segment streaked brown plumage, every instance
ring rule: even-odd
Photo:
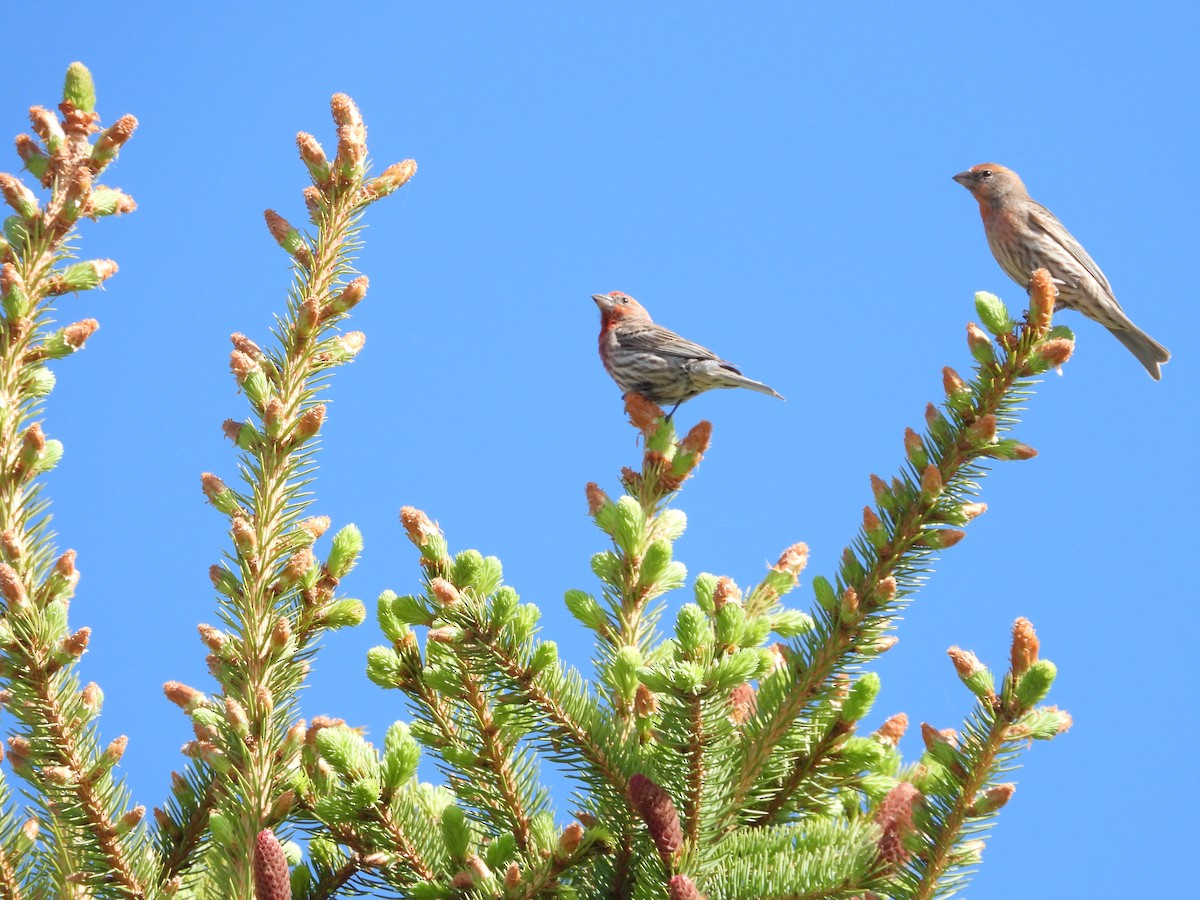
[[[673,405],[671,413],[683,402],[707,390],[721,388],[745,388],[784,399],[768,385],[744,377],[737,368],[701,345],[692,342],[653,322],[644,308],[633,298],[620,292],[592,295],[601,313],[599,352],[605,368],[624,392],[636,391],[660,406]]]
[[[1107,279],[1092,258],[1051,212],[1031,198],[1018,175],[1007,167],[984,162],[954,176],[954,180],[968,189],[978,202],[989,246],[1002,269],[1019,285],[1027,286],[1032,272],[1039,267],[1049,270],[1058,289],[1057,305],[1062,308],[1074,309],[1109,329],[1135,356],[1155,380],[1161,379],[1160,365],[1170,360],[1170,352],[1134,325],[1117,300]]]

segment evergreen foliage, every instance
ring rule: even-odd
[[[230,544],[211,572],[218,624],[199,627],[215,687],[208,691],[169,681],[164,692],[191,721],[186,763],[149,821],[111,772],[127,742],[98,743],[99,686],[81,686],[77,666],[91,632],[67,624],[77,576],[74,552],[54,550],[39,478],[56,464],[63,448],[41,430],[41,404],[55,384],[47,363],[78,351],[98,325],[93,319],[53,328],[54,297],[96,287],[117,270],[110,260],[71,262],[77,220],[133,211],[129,196],[94,182],[134,132],[131,115],[100,131],[91,77],[78,62],[69,68],[60,118],[37,106],[30,112],[36,136],[16,140],[27,171],[50,195],[44,204],[18,177],[0,174],[0,190],[13,211],[3,226],[0,339],[0,700],[13,725],[6,756],[26,798],[18,803],[0,772],[0,898],[324,898],[373,891],[410,898],[928,898],[954,895],[980,860],[981,836],[1014,792],[1003,779],[1023,747],[1067,730],[1068,714],[1042,704],[1056,675],[1026,619],[1015,624],[1009,669],[998,677],[966,650],[950,648],[951,663],[975,703],[959,731],[922,726],[925,753],[903,761],[896,747],[908,719],[897,714],[871,735],[858,732],[881,687],[865,666],[896,642],[891,633],[939,554],[963,539],[988,465],[1035,452],[1009,435],[1036,376],[1068,361],[1074,336],[1051,323],[1055,289],[1044,270],[1033,274],[1028,315],[1017,322],[995,296],[980,293],[967,338],[977,365],[971,380],[944,370],[945,403],[927,408],[925,433],[907,430],[902,467],[890,481],[872,475],[875,498],[835,574],[812,579],[812,601],[788,606],[808,560],[805,544],[788,547],[754,586],[701,572],[668,626],[664,597],[689,583],[672,550],[688,521],[674,503],[708,450],[712,426],[702,421],[683,436],[649,400],[630,393],[625,406],[645,450],[639,467],[622,469],[617,498],[589,483],[585,502],[605,544],[590,560],[599,590],[567,589],[565,606],[594,637],[594,681],[590,682],[538,633],[539,610],[504,582],[500,560],[452,545],[426,513],[405,506],[400,522],[420,554],[420,590],[380,595],[375,614],[385,641],[366,657],[367,679],[405,696],[411,721],[397,721],[377,748],[341,719],[299,719],[297,696],[325,631],[362,624],[366,607],[338,590],[363,546],[357,528],[344,525],[318,555],[330,519],[309,514],[316,444],[326,413],[319,394],[336,367],[355,358],[364,336],[339,330],[368,287],[351,268],[362,212],[415,174],[411,159],[367,178],[365,126],[348,96],[332,98],[338,150],[331,160],[311,134],[298,135],[312,234],[267,211],[267,229],[294,262],[295,277],[268,347],[235,333],[230,365],[250,415],[223,428],[240,453],[236,480],[204,474],[203,494],[229,524]],[[540,778],[545,760],[565,767],[575,784],[570,825]],[[422,752],[436,760],[444,786],[416,779]]]

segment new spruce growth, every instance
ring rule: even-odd
[[[502,581],[499,561],[468,550],[456,553],[426,514],[406,507],[401,522],[420,554],[424,589],[417,595],[381,594],[377,620],[390,643],[370,651],[367,675],[379,685],[407,693],[416,719],[409,734],[439,760],[451,791],[441,819],[471,824],[459,847],[432,847],[433,884],[408,869],[385,876],[394,889],[417,896],[446,896],[437,885],[472,888],[487,896],[676,897],[931,897],[952,894],[979,859],[981,834],[1012,795],[1013,785],[998,780],[1030,739],[1049,739],[1070,726],[1067,714],[1041,704],[1055,676],[1025,619],[1015,627],[1011,671],[998,680],[971,652],[951,647],[950,660],[976,705],[960,731],[922,726],[927,752],[907,765],[896,749],[908,717],[896,713],[873,735],[857,733],[880,691],[880,679],[862,666],[895,644],[895,622],[936,555],[963,540],[969,522],[986,508],[974,496],[991,461],[1030,458],[1033,450],[1006,436],[1033,376],[1046,370],[1047,345],[1074,340],[1067,330],[1050,328],[1054,291],[1046,272],[1034,275],[1030,314],[1019,325],[992,295],[979,295],[976,308],[996,339],[971,325],[967,344],[980,363],[972,381],[945,369],[946,401],[926,410],[924,434],[909,428],[903,439],[905,463],[891,482],[872,476],[875,500],[833,578],[814,578],[815,601],[807,612],[786,605],[808,562],[805,544],[789,546],[756,583],[743,587],[727,576],[700,573],[667,636],[661,633],[664,595],[685,585],[688,573],[672,552],[687,519],[672,503],[709,448],[711,425],[701,422],[680,439],[662,411],[636,393],[627,396],[626,409],[645,446],[640,469],[623,468],[617,497],[592,482],[585,489],[587,511],[609,543],[590,560],[599,590],[568,589],[565,606],[594,636],[596,681],[590,684],[535,632],[538,613]],[[538,785],[539,760],[566,765],[577,783],[577,822],[554,837],[549,800]],[[488,868],[471,867],[472,851]],[[559,847],[547,863],[545,845]]]
[[[52,305],[65,295],[95,289],[117,271],[112,260],[70,261],[78,221],[132,212],[131,197],[95,182],[135,131],[131,115],[101,128],[90,74],[77,62],[68,71],[60,115],[36,106],[16,147],[29,179],[0,173],[0,193],[10,209],[0,240],[0,701],[15,723],[3,749],[33,806],[23,811],[0,776],[0,896],[315,900],[375,889],[413,898],[929,898],[954,894],[981,858],[983,833],[1015,793],[1007,777],[1021,748],[1066,731],[1071,717],[1044,702],[1056,675],[1027,619],[1016,621],[1007,671],[994,671],[967,649],[949,648],[950,662],[972,708],[959,729],[921,725],[924,753],[906,762],[897,748],[910,720],[896,712],[873,733],[861,733],[882,686],[867,664],[896,643],[895,625],[937,556],[964,540],[979,513],[978,484],[994,461],[1028,459],[1035,451],[1010,435],[1034,377],[1069,360],[1075,338],[1051,323],[1055,290],[1045,270],[1033,274],[1028,315],[1018,322],[996,296],[980,293],[966,342],[977,367],[971,379],[944,369],[945,399],[896,442],[903,461],[893,477],[870,476],[873,499],[837,569],[799,592],[809,549],[795,542],[749,581],[703,571],[691,577],[674,549],[688,522],[676,503],[710,446],[712,426],[702,421],[681,437],[660,408],[634,393],[625,408],[642,442],[642,458],[607,489],[590,482],[583,495],[600,544],[564,604],[594,640],[591,681],[539,631],[540,610],[505,583],[499,559],[453,546],[429,515],[405,506],[400,524],[419,554],[420,580],[405,593],[383,591],[374,610],[384,643],[368,652],[365,675],[375,686],[404,694],[411,721],[397,721],[375,746],[353,724],[327,715],[300,719],[298,696],[323,633],[363,623],[367,608],[341,590],[364,545],[358,529],[306,513],[317,438],[329,419],[320,392],[333,372],[363,349],[364,335],[342,329],[369,286],[351,267],[365,207],[404,186],[417,167],[408,159],[368,178],[364,120],[345,94],[332,98],[337,149],[330,155],[306,132],[296,142],[311,184],[302,192],[309,223],[303,230],[269,209],[266,231],[294,263],[295,279],[271,339],[231,335],[230,374],[249,408],[221,426],[239,454],[238,464],[201,476],[202,494],[229,531],[228,545],[210,568],[217,618],[197,629],[213,682],[201,688],[168,681],[163,692],[187,719],[186,760],[149,818],[113,776],[128,741],[100,742],[96,725],[104,693],[77,675],[91,629],[70,626],[67,612],[79,579],[75,553],[52,547],[40,479],[63,455],[40,415],[56,381],[48,364],[71,357],[95,336],[97,319],[55,326]],[[546,761],[566,769],[576,786],[570,810],[555,804],[541,778]],[[441,771],[440,786],[417,780],[422,753]]]

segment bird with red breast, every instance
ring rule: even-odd
[[[660,406],[672,405],[668,419],[680,404],[708,390],[728,388],[744,388],[784,399],[781,395],[767,385],[744,376],[737,367],[703,347],[654,322],[643,306],[627,294],[616,291],[606,294],[594,294],[593,299],[600,310],[599,354],[605,368],[623,392],[637,392]]]
[[[1160,365],[1170,360],[1170,352],[1135,325],[1119,304],[1106,277],[1088,253],[1049,210],[1031,198],[1019,176],[1012,170],[996,163],[982,163],[954,176],[954,180],[969,190],[978,202],[988,243],[995,258],[1007,275],[1023,287],[1027,287],[1033,271],[1043,267],[1050,272],[1058,291],[1056,306],[1075,310],[1106,327],[1138,360],[1155,380],[1161,379]]]

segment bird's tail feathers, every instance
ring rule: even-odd
[[[1171,355],[1169,351],[1143,331],[1132,326],[1128,328],[1108,328],[1113,334],[1142,364],[1155,380],[1161,380],[1160,364],[1165,363],[1170,359]]]
[[[784,397],[772,388],[765,384],[739,375],[731,377],[731,380],[735,381],[738,386],[742,387],[772,396],[785,401]]]

